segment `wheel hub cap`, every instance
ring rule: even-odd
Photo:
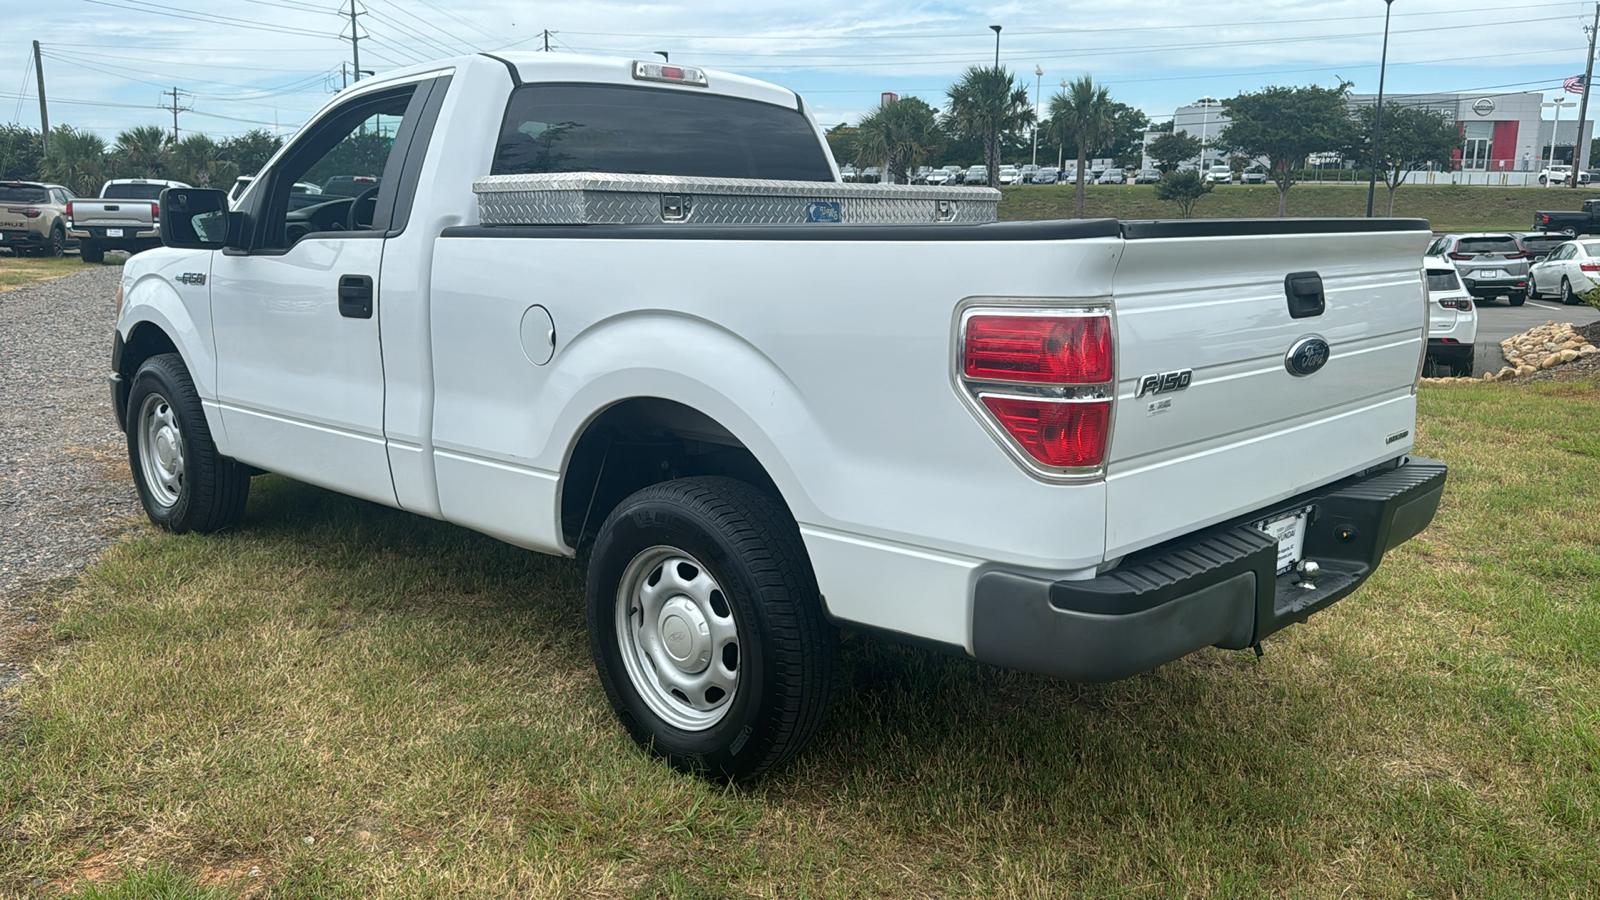
[[[181,431],[174,410],[164,397],[152,393],[146,397],[141,405],[137,425],[142,480],[153,501],[163,507],[171,507],[177,503],[182,491],[185,471]]]
[[[742,660],[739,630],[730,602],[715,577],[695,558],[674,547],[658,546],[640,552],[627,566],[619,583],[616,602],[616,638],[630,683],[653,712],[674,727],[694,731],[709,729],[724,718],[737,691]]]
[[[665,604],[660,620],[659,629],[664,649],[672,664],[685,673],[694,673],[703,670],[709,661],[711,653],[710,628],[705,616],[694,605],[692,599],[685,597],[676,597]]]

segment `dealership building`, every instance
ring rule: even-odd
[[[1452,170],[1469,173],[1497,173],[1538,172],[1550,162],[1572,164],[1575,146],[1582,151],[1580,164],[1587,169],[1595,115],[1600,115],[1600,109],[1592,108],[1581,141],[1577,139],[1577,103],[1571,102],[1559,109],[1561,121],[1543,119],[1545,94],[1541,92],[1493,93],[1386,94],[1385,102],[1436,110],[1458,124],[1461,140]],[[1229,121],[1221,101],[1205,98],[1196,103],[1176,109],[1173,119],[1174,129],[1209,142],[1216,140]],[[1203,166],[1226,161],[1226,154],[1207,147],[1201,159],[1191,161]],[[1375,94],[1350,96],[1351,108],[1376,103]],[[1553,134],[1555,139],[1554,156],[1551,145]]]

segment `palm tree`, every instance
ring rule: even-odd
[[[233,182],[238,173],[237,165],[221,158],[221,147],[204,134],[192,134],[179,141],[172,149],[172,170],[175,178],[200,187],[214,187],[225,188]]]
[[[1056,93],[1050,100],[1051,119],[1062,138],[1073,140],[1077,148],[1077,173],[1075,195],[1075,215],[1080,218],[1084,216],[1085,189],[1084,181],[1090,150],[1107,144],[1115,138],[1116,118],[1116,107],[1106,87],[1095,85],[1091,76],[1085,75],[1070,84],[1065,91]]]
[[[105,177],[105,141],[93,132],[80,132],[70,126],[62,125],[52,130],[48,153],[43,166],[43,175],[47,179],[65,186],[78,195],[93,196],[97,194]]]
[[[133,128],[122,132],[118,135],[114,155],[114,161],[120,174],[127,174],[133,177],[157,178],[164,174],[171,144],[164,129],[158,126],[151,125]]]
[[[924,160],[936,154],[943,143],[934,109],[919,98],[909,97],[884,105],[860,120],[855,135],[854,160],[858,165],[884,163],[889,180],[897,183]]]
[[[1001,135],[1015,132],[1033,123],[1035,116],[1025,85],[1018,84],[1004,67],[987,67],[975,66],[969,68],[958,82],[947,90],[949,102],[947,118],[952,129],[960,135],[982,138],[990,185],[997,185]]]

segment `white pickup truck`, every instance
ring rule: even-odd
[[[746,780],[792,756],[818,729],[832,688],[836,627],[854,628],[992,663],[1077,680],[1122,679],[1209,646],[1244,649],[1355,591],[1386,553],[1428,525],[1444,491],[1445,465],[1409,455],[1428,312],[1420,259],[1429,227],[1418,219],[965,223],[943,199],[915,224],[854,224],[852,197],[995,196],[990,190],[840,184],[823,135],[794,92],[727,73],[625,60],[511,54],[460,58],[364,81],[336,96],[265,168],[231,210],[221,191],[171,189],[163,195],[163,247],[126,264],[109,378],[139,494],[152,520],[174,531],[211,531],[240,523],[251,475],[267,471],[464,526],[542,553],[588,556],[588,622],[599,678],[623,723],[641,744],[687,770]],[[743,186],[797,185],[816,194],[796,224],[726,224],[716,210]],[[644,222],[615,221],[582,190],[539,194],[552,181],[665,183]],[[295,182],[382,175],[372,189],[305,207],[290,203]],[[587,223],[540,219],[549,200]]]

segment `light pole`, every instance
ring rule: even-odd
[[[1036,91],[1035,114],[1036,119],[1033,129],[1033,148],[1032,163],[1037,168],[1038,131],[1040,116],[1040,96],[1042,81],[1042,67],[1036,64]]]
[[[1383,46],[1380,67],[1380,83],[1375,114],[1373,159],[1369,176],[1369,193],[1367,207],[1367,217],[1372,217],[1374,204],[1376,175],[1379,159],[1379,147],[1384,94],[1384,83],[1386,71],[1386,58],[1390,16],[1393,0],[1385,0],[1386,7]]]
[[[1545,163],[1545,168],[1548,169],[1555,164],[1555,150],[1561,109],[1575,105],[1572,101],[1559,97],[1555,101],[1542,103],[1542,108],[1555,108],[1555,113],[1550,144],[1550,151]],[[1575,161],[1577,156],[1577,145],[1581,138],[1581,134],[1575,138],[1574,149]],[[1574,165],[1573,176],[1576,180],[1576,165]]]
[[[1220,102],[1208,96],[1204,96],[1197,102],[1202,109],[1202,145],[1199,162],[1200,174],[1204,177],[1207,173],[1206,157],[1205,152],[1208,141],[1209,109]]]
[[[1060,142],[1058,145],[1058,171],[1064,171],[1064,136],[1058,132],[1057,137]],[[1064,95],[1067,88],[1067,81],[1064,77],[1060,82],[1061,89]]]
[[[989,27],[996,33],[995,60],[994,66],[997,71],[999,68],[1000,34],[1002,29],[1002,25],[990,25]]]

